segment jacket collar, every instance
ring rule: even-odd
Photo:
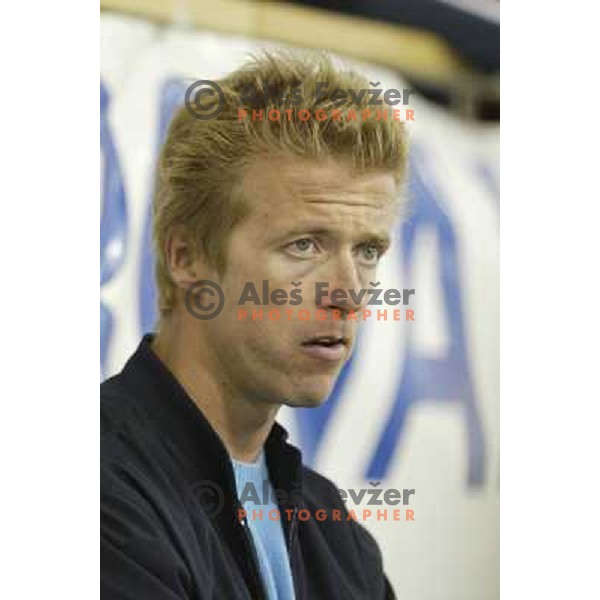
[[[229,455],[221,439],[206,418],[174,376],[150,347],[154,335],[145,335],[122,371],[125,384],[143,404],[146,411],[159,430],[166,444],[174,448],[183,461],[191,468],[192,478],[210,480],[219,485],[227,498],[235,494],[235,481]],[[288,432],[275,422],[265,443],[265,455],[273,488],[284,490],[290,498],[298,498],[301,493],[301,452],[287,442]],[[281,508],[293,508],[295,502],[291,501]]]

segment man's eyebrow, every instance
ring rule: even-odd
[[[366,244],[374,244],[379,250],[382,253],[386,252],[390,247],[392,242],[391,238],[388,234],[384,233],[379,234],[377,233],[367,233],[359,237],[358,244],[362,246]]]
[[[308,224],[304,225],[300,224],[289,230],[287,230],[283,237],[287,238],[292,237],[298,235],[310,235],[321,236],[334,235],[334,232],[326,228],[319,226],[315,227]]]
[[[391,245],[391,238],[389,234],[385,233],[368,233],[360,237],[363,242],[374,242],[378,244],[387,248]]]

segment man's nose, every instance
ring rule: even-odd
[[[366,294],[360,294],[363,285],[360,268],[352,254],[339,256],[328,265],[328,269],[323,271],[320,279],[317,284],[316,301],[317,307],[321,309],[337,309],[343,312],[362,310],[366,304]]]

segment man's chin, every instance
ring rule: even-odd
[[[329,391],[327,394],[319,395],[304,395],[286,399],[283,403],[285,405],[294,408],[298,408],[302,407],[307,408],[315,408],[320,406],[325,403],[329,395]]]
[[[317,377],[313,377],[298,378],[292,382],[288,382],[285,390],[280,388],[279,400],[276,402],[290,407],[301,407],[312,408],[321,406],[325,403],[333,391],[337,378],[330,376],[325,377],[321,376]]]

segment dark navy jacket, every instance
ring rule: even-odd
[[[245,519],[240,519],[233,470],[225,447],[207,420],[150,347],[151,337],[146,336],[121,373],[101,384],[101,596],[103,600],[261,599],[265,597],[251,537]],[[287,499],[279,504],[289,555],[297,600],[338,600],[395,598],[384,574],[380,552],[372,536],[355,521],[316,520],[313,516],[318,509],[347,511],[334,484],[302,464],[300,451],[286,442],[287,432],[275,423],[264,446],[272,487],[286,492]],[[304,508],[312,516],[306,520],[298,519],[298,512]]]

